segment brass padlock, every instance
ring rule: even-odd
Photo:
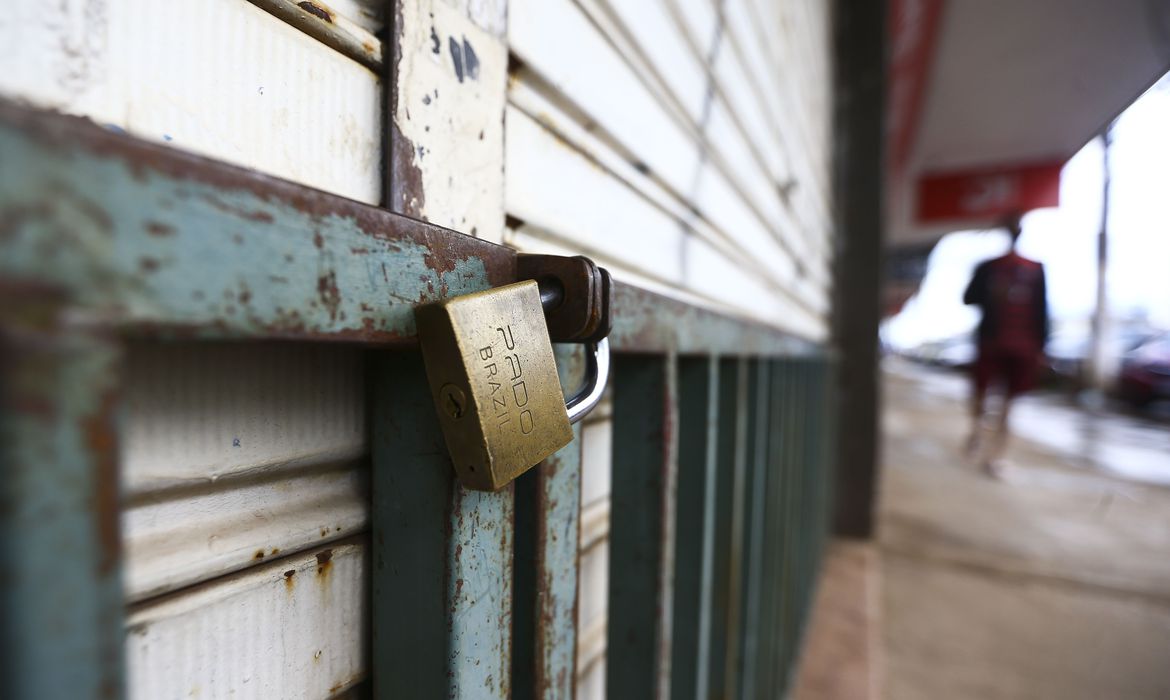
[[[536,281],[525,281],[417,307],[415,316],[429,384],[448,448],[460,480],[467,488],[496,491],[572,440],[569,409],[601,397],[595,376],[586,398],[579,394],[567,405],[561,389],[538,286]]]

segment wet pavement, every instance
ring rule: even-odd
[[[1088,416],[1064,396],[1038,394],[1023,398],[1013,414],[1014,439],[1007,451],[1008,467],[1001,481],[990,480],[959,455],[968,428],[965,378],[890,358],[884,369],[884,441],[878,544],[881,585],[881,636],[885,697],[896,700],[1034,698],[1170,698],[1170,425],[1162,421],[1114,413]]]

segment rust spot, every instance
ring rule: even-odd
[[[319,276],[317,286],[319,297],[321,301],[329,311],[331,320],[336,320],[341,300],[341,296],[336,283],[336,275],[334,271],[331,271],[326,275]]]
[[[262,549],[256,551],[253,556],[253,560],[260,560],[264,558],[265,554]]]
[[[152,257],[144,256],[139,259],[139,268],[144,272],[155,272],[160,266],[160,261]]]
[[[215,208],[221,211],[244,219],[250,221],[261,223],[273,223],[275,219],[273,215],[267,212],[259,210],[250,210],[234,205],[225,202],[213,196],[206,196],[205,200]]]
[[[364,247],[351,247],[351,253],[357,255],[365,255],[370,252],[368,248]]]
[[[279,554],[281,550],[278,548],[272,548],[270,552],[271,555],[275,555]]]
[[[413,217],[421,218],[425,207],[425,200],[422,173],[415,161],[416,148],[400,130],[395,120],[390,119],[392,134],[391,141],[391,196],[390,207],[394,210]]]
[[[252,295],[249,288],[245,285],[241,285],[241,290],[238,296],[238,300],[239,300],[241,304],[246,305],[251,301]]]
[[[114,572],[119,563],[121,538],[117,454],[116,405],[117,395],[111,390],[103,395],[96,411],[91,415],[83,419],[83,430],[89,455],[93,462],[94,493],[93,505],[99,549],[97,571],[103,577]]]
[[[157,221],[148,221],[145,225],[145,229],[147,233],[153,236],[163,237],[171,235],[175,233],[174,227]]]
[[[298,7],[326,22],[333,23],[333,17],[331,12],[327,9],[307,0],[298,3]]]
[[[294,579],[296,572],[295,568],[291,570],[287,570],[284,575],[286,590],[290,592],[295,588]]]
[[[316,558],[318,563],[317,571],[318,575],[323,575],[327,574],[331,567],[332,551],[331,549],[326,549],[316,554]]]
[[[322,249],[324,245],[324,240],[322,235],[319,231],[315,231],[314,234],[313,241],[316,248]]]

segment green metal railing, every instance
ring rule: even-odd
[[[184,342],[285,340],[353,343],[370,349],[371,474],[369,686],[376,697],[566,697],[575,682],[580,439],[512,486],[491,494],[465,491],[453,479],[414,342],[414,304],[508,283],[517,277],[514,251],[373,207],[103,130],[80,120],[0,102],[0,291],[0,436],[0,531],[7,571],[0,579],[0,626],[6,653],[0,661],[0,695],[7,698],[122,698],[125,628],[119,535],[118,455],[121,364],[125,342],[143,339]],[[615,288],[612,379],[614,436],[607,677],[610,698],[777,697],[790,682],[822,549],[829,498],[831,363],[823,347],[769,328],[620,285]]]

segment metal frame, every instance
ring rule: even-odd
[[[120,697],[124,619],[118,548],[117,419],[119,350],[124,339],[284,339],[354,343],[381,350],[371,362],[372,443],[372,687],[375,697],[412,695],[565,697],[573,688],[580,455],[576,440],[530,479],[493,495],[467,492],[454,482],[425,388],[414,336],[415,304],[514,282],[517,255],[511,250],[381,209],[110,132],[84,121],[0,102],[0,287],[7,298],[0,316],[0,421],[5,478],[0,523],[9,568],[0,597],[5,643],[4,697]],[[614,469],[608,683],[613,697],[667,697],[673,687],[734,697],[772,696],[787,680],[820,548],[829,444],[825,349],[780,331],[617,284],[614,302]],[[527,584],[513,576],[513,555],[521,547],[530,552],[535,573]],[[513,535],[513,516],[536,524],[535,537]],[[516,635],[533,636],[527,650],[514,643]]]

